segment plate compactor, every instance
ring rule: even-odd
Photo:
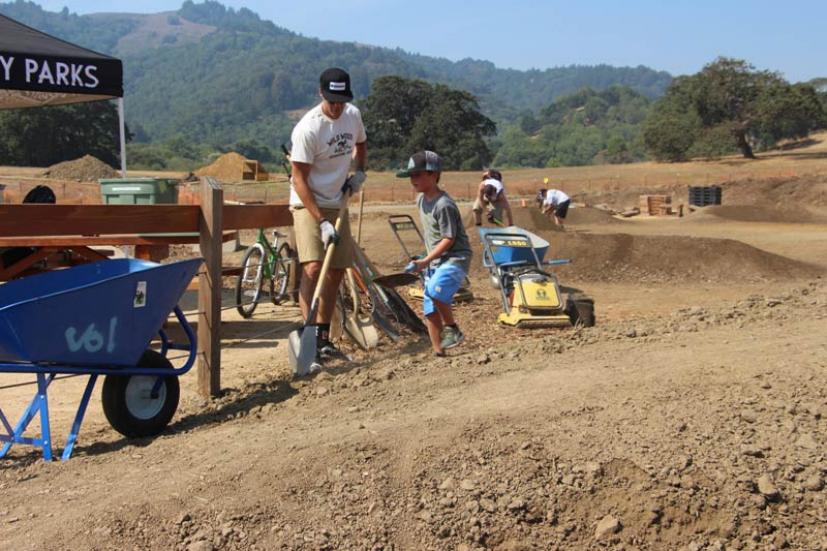
[[[492,282],[500,291],[504,311],[498,317],[499,322],[513,327],[523,324],[563,324],[593,326],[595,321],[593,300],[578,292],[562,293],[555,275],[545,271],[544,266],[569,264],[569,260],[543,260],[549,248],[549,243],[535,234],[515,226],[504,228],[479,228],[483,249],[483,264],[489,271]]]

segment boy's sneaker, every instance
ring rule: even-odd
[[[463,333],[457,328],[448,326],[444,328],[441,341],[441,345],[443,349],[449,349],[455,347],[464,341],[465,337]]]

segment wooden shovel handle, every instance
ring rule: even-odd
[[[316,303],[320,296],[323,288],[323,283],[325,279],[335,251],[336,243],[331,243],[327,248],[322,266],[312,298],[312,304]],[[339,240],[343,238],[340,232],[346,212],[347,206],[347,197],[346,195],[339,210],[335,228],[336,232],[339,236]],[[309,324],[316,320],[308,320]]]
[[[364,203],[364,188],[360,189],[359,206],[359,215],[358,219],[357,240],[357,246],[361,245],[362,226]]]

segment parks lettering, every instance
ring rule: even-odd
[[[95,65],[71,63],[47,60],[39,60],[27,57],[21,58],[0,55],[0,76],[4,82],[10,82],[21,78],[25,83],[30,84],[92,88],[97,88],[100,82],[96,74],[98,69]]]

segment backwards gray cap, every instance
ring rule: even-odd
[[[423,150],[410,157],[407,168],[396,173],[396,177],[403,178],[409,177],[412,174],[420,172],[442,172],[442,161],[438,154],[427,150]]]

